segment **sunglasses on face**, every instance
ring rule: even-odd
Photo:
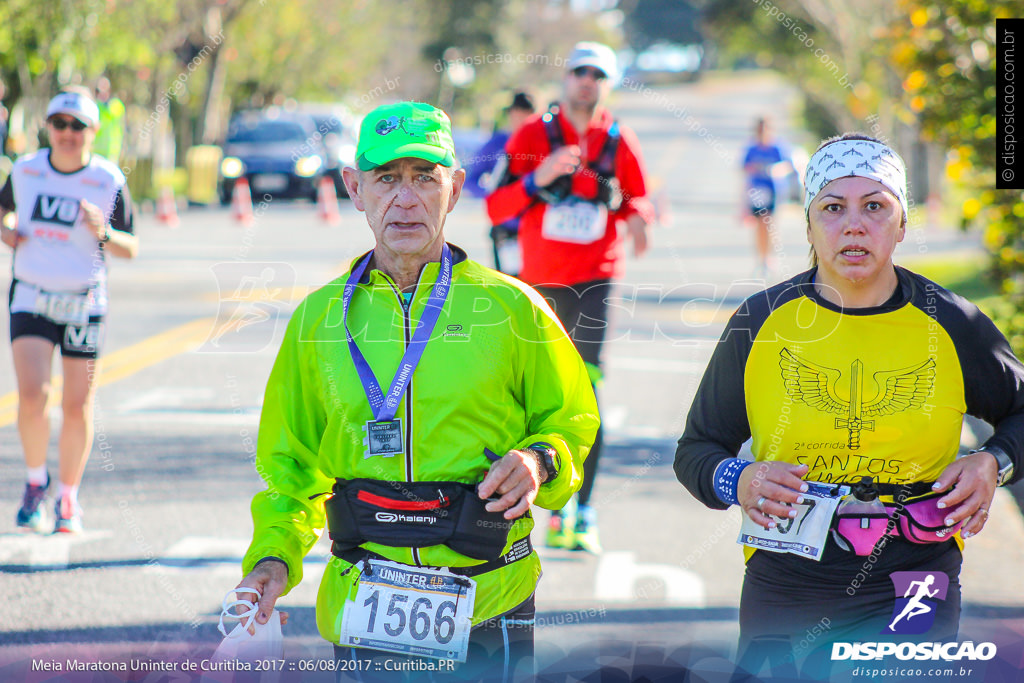
[[[52,118],[49,121],[50,125],[57,131],[62,131],[70,127],[74,132],[82,132],[87,126],[86,124],[76,119]]]
[[[575,77],[580,78],[589,75],[595,80],[604,80],[608,77],[605,73],[598,69],[584,66],[573,68],[572,72]]]

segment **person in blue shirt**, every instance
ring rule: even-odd
[[[467,174],[465,189],[478,198],[486,198],[501,180],[507,166],[505,146],[510,136],[522,126],[536,111],[532,97],[526,92],[516,91],[510,104],[504,111],[507,121],[507,129],[496,129],[492,136],[465,164]],[[513,220],[492,227],[490,232],[496,269],[511,275],[518,275],[519,270],[518,221]]]
[[[743,161],[743,169],[746,176],[745,198],[754,221],[754,232],[757,263],[756,276],[767,277],[773,263],[770,253],[771,248],[772,224],[777,194],[776,181],[793,172],[794,167],[788,151],[774,141],[770,120],[762,117],[757,119],[755,126],[755,141],[746,148]]]

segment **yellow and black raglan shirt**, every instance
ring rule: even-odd
[[[992,321],[967,300],[910,271],[897,267],[898,286],[889,301],[875,308],[843,309],[821,298],[814,289],[815,268],[747,299],[730,319],[695,396],[675,458],[676,475],[694,496],[711,508],[727,508],[713,488],[714,469],[724,459],[736,456],[742,444],[750,437],[755,460],[775,460],[810,466],[806,481],[854,482],[866,475],[881,483],[933,482],[957,456],[964,413],[978,416],[996,429],[988,444],[1000,447],[1015,461],[1015,479],[1020,477],[1024,443],[1024,368]]]

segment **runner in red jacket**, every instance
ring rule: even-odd
[[[549,300],[586,363],[595,387],[601,378],[600,351],[607,325],[607,303],[613,278],[622,276],[623,231],[632,238],[637,257],[647,251],[649,226],[655,213],[646,196],[645,174],[637,140],[632,131],[618,123],[601,103],[607,98],[617,71],[615,53],[604,44],[578,43],[569,58],[562,99],[542,115],[531,119],[507,142],[508,168],[503,184],[486,200],[490,218],[494,225],[519,217],[523,263],[520,278],[537,288]],[[601,431],[585,464],[585,474],[576,513],[569,507],[553,515],[548,535],[549,545],[600,552],[595,516],[589,504],[602,440]]]

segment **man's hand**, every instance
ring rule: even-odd
[[[556,150],[542,162],[534,172],[534,177],[537,187],[546,187],[562,176],[573,173],[579,168],[581,161],[581,151],[578,145],[567,145]]]
[[[255,621],[261,624],[266,624],[272,614],[276,602],[286,587],[288,572],[287,566],[282,562],[274,560],[262,561],[247,575],[240,582],[235,588],[253,588],[260,591],[261,596]],[[280,612],[281,625],[285,625],[288,616],[286,612]],[[250,624],[248,630],[251,635],[255,635],[255,626]]]
[[[80,205],[84,224],[89,231],[95,236],[97,240],[102,240],[106,233],[106,225],[102,211],[95,205],[82,198]]]
[[[626,219],[626,223],[629,234],[633,242],[633,252],[635,257],[640,257],[647,251],[649,244],[649,225],[637,214],[632,214]]]
[[[485,506],[486,511],[493,512],[505,510],[504,518],[509,520],[518,518],[526,513],[535,500],[544,476],[536,456],[528,451],[510,450],[500,459],[492,464],[487,474],[479,487],[479,498],[486,499],[497,493],[501,496],[499,500],[488,502]]]
[[[955,488],[947,495],[937,501],[937,507],[950,509],[944,521],[950,527],[963,520],[965,525],[961,528],[963,539],[979,534],[987,521],[996,486],[998,471],[996,460],[990,453],[981,451],[958,459],[945,468],[933,487],[937,491],[945,491],[955,484]]]

